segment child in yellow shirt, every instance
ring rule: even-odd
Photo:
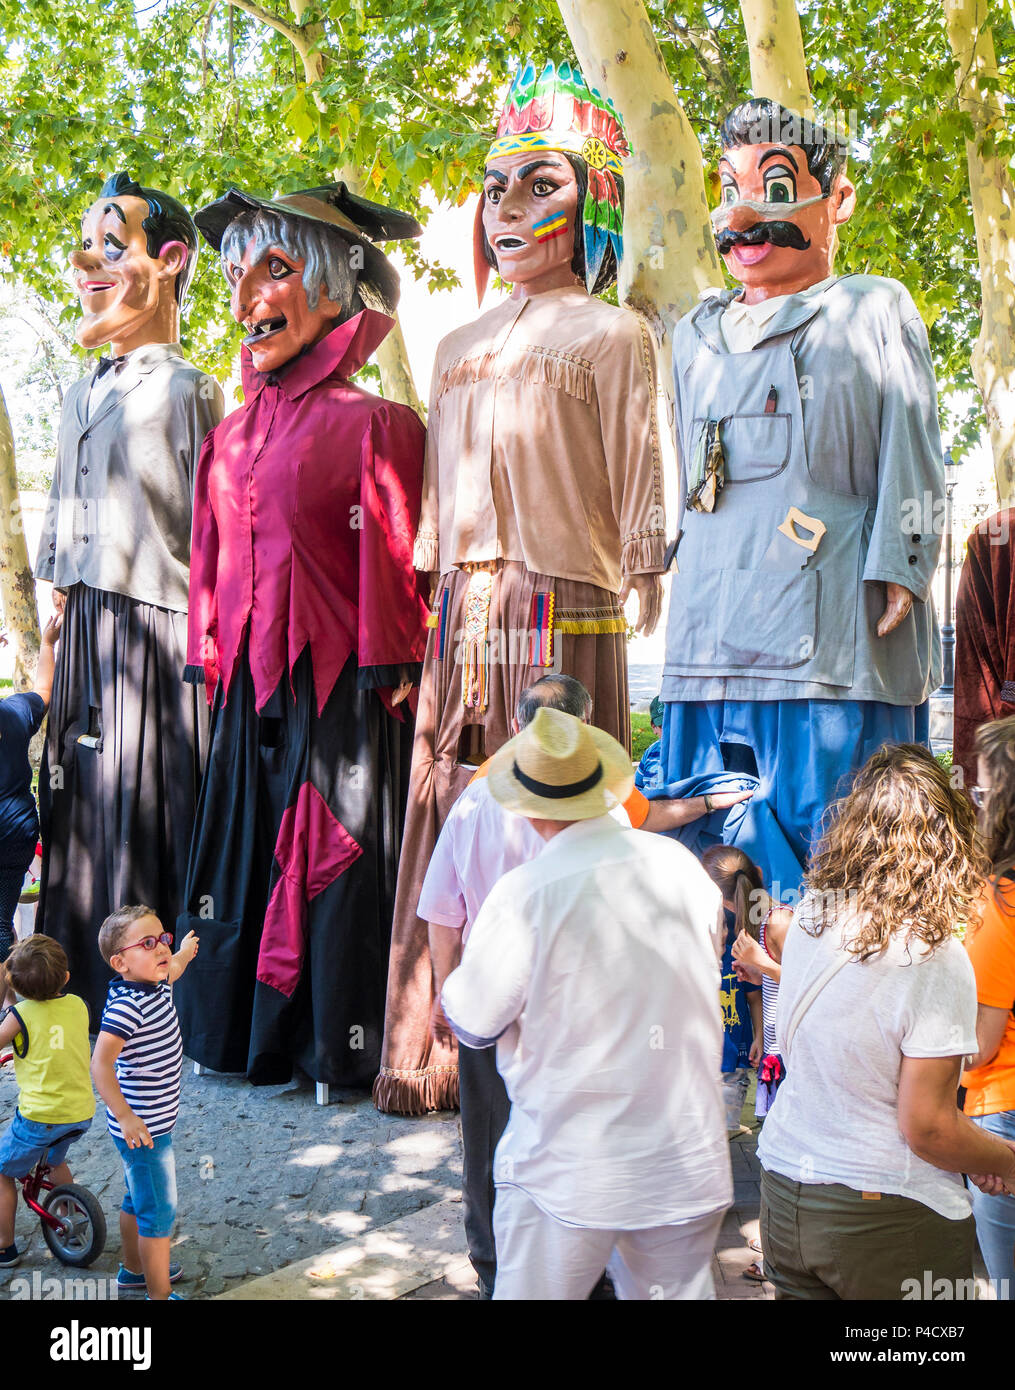
[[[21,997],[0,1015],[0,1050],[13,1043],[15,1075],[19,1086],[19,1102],[13,1121],[0,1139],[0,1269],[16,1266],[22,1257],[14,1236],[18,1179],[27,1176],[48,1150],[54,1186],[73,1181],[66,1159],[71,1132],[87,1130],[95,1112],[95,1101],[91,1083],[87,1006],[79,997],[62,993],[70,977],[64,949],[52,938],[36,934],[17,944],[0,968],[0,1001],[11,988]]]

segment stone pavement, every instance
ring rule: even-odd
[[[180,1208],[172,1254],[185,1268],[180,1291],[186,1298],[327,1299],[473,1299],[475,1280],[466,1257],[460,1205],[461,1147],[457,1114],[409,1118],[381,1115],[363,1093],[332,1094],[332,1105],[319,1107],[309,1081],[255,1089],[240,1078],[194,1074],[185,1064],[180,1120],[174,1135]],[[746,1235],[757,1235],[759,1177],[753,1134],[732,1142],[735,1204],[725,1220],[714,1263],[719,1298],[771,1298],[771,1286],[747,1283],[740,1273],[755,1257],[746,1247]],[[109,1227],[105,1254],[87,1271],[93,1296],[104,1297],[117,1271],[120,1244],[116,1213],[123,1193],[121,1162],[106,1131],[101,1107],[89,1133],[70,1149],[71,1171],[101,1200]],[[17,1237],[31,1237],[31,1247],[18,1268],[0,1271],[0,1299],[39,1297],[43,1280],[79,1277],[51,1258],[34,1215],[19,1206]],[[0,1122],[6,1127],[17,1099],[12,1069],[0,1070]]]

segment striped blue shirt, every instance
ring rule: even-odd
[[[144,1121],[152,1138],[171,1132],[178,1114],[183,1052],[181,1036],[169,981],[162,981],[156,985],[119,979],[111,983],[99,1030],[125,1040],[115,1064],[116,1076],[125,1100],[135,1114]],[[114,1137],[123,1138],[120,1125],[107,1107],[107,1126]]]

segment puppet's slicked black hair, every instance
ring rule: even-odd
[[[825,195],[831,193],[835,178],[844,170],[848,154],[848,144],[822,124],[810,120],[770,99],[752,98],[740,104],[725,117],[720,130],[720,140],[723,150],[754,144],[778,144],[795,146],[802,149],[806,157],[809,172],[818,181]]]
[[[149,214],[142,220],[142,227],[146,234],[148,255],[155,259],[165,244],[174,240],[183,242],[189,249],[188,259],[175,279],[175,298],[182,305],[196,267],[199,243],[197,229],[189,212],[178,199],[161,191],[140,186],[126,171],[120,171],[108,178],[99,192],[98,198],[114,198],[122,196],[131,196],[143,199],[148,204]]]

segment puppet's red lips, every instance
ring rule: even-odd
[[[249,347],[259,344],[287,327],[287,321],[284,314],[261,320],[254,323],[249,322],[245,325],[252,330],[243,340],[243,345]]]

